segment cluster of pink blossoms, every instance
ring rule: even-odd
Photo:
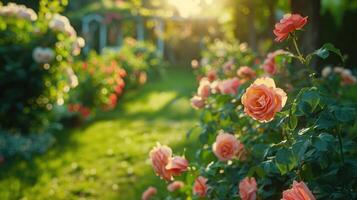
[[[333,68],[328,66],[328,67],[323,68],[323,69],[321,72],[321,74],[323,78],[327,78],[329,76],[334,73],[340,76],[341,80],[341,84],[344,85],[352,85],[357,83],[357,79],[356,76],[353,75],[351,70],[350,69],[346,69],[342,67],[335,67]]]
[[[243,83],[256,77],[256,74],[254,70],[247,66],[241,66],[237,71],[237,76],[239,77],[234,77],[222,80],[218,80],[216,72],[212,70],[207,73],[207,77],[202,77],[200,80],[199,86],[197,90],[197,94],[191,98],[191,104],[193,108],[197,109],[201,109],[205,107],[208,97],[212,94],[232,95],[236,95],[238,91],[239,86]]]

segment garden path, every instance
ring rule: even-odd
[[[4,200],[9,199],[48,200],[67,199],[101,199],[138,200],[148,185],[156,184],[164,193],[165,183],[153,174],[147,154],[157,141],[171,146],[182,154],[184,147],[192,146],[193,142],[185,140],[186,133],[195,123],[195,114],[189,104],[189,99],[194,89],[194,77],[189,70],[172,69],[167,71],[167,75],[159,80],[151,81],[146,85],[136,90],[126,93],[116,110],[106,113],[100,113],[93,121],[86,123],[83,127],[72,130],[67,130],[60,133],[56,144],[46,154],[37,156],[31,160],[25,161],[18,158],[0,167],[0,199]]]

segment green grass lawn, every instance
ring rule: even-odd
[[[162,188],[159,192],[159,196],[165,193],[165,183],[155,176],[152,170],[148,156],[149,150],[158,142],[169,145],[178,153],[183,153],[185,148],[194,146],[193,142],[185,140],[187,130],[191,128],[196,121],[195,114],[191,108],[188,100],[194,90],[195,81],[191,71],[177,70],[167,70],[167,76],[159,80],[149,82],[148,84],[136,90],[126,93],[120,103],[119,107],[114,111],[106,113],[99,113],[95,119],[80,128],[64,131],[58,135],[56,144],[44,155],[35,156],[32,160],[26,161],[18,158],[13,161],[9,161],[0,167],[0,200],[10,199],[45,200],[62,199],[66,200],[75,199],[105,199],[136,200],[140,199],[141,193],[147,186],[154,185]]]

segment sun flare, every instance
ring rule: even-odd
[[[196,16],[200,14],[202,10],[202,4],[204,3],[210,5],[208,4],[212,4],[213,0],[169,0],[169,4],[170,4],[176,7],[179,13],[182,17],[185,17]]]

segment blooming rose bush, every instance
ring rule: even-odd
[[[192,67],[195,71],[197,78],[200,79],[203,77],[207,77],[210,82],[220,79],[225,78],[232,78],[236,77],[238,72],[240,78],[245,78],[249,79],[256,76],[254,71],[249,71],[249,69],[257,67],[260,61],[250,48],[249,49],[246,43],[240,43],[236,41],[226,41],[216,40],[211,44],[207,44],[207,49],[202,52],[202,57],[200,61],[194,59],[191,63]],[[250,66],[247,68],[245,67]]]
[[[76,54],[72,51],[78,52],[83,46],[83,39],[77,37],[76,32],[66,17],[59,14],[63,9],[66,3],[50,2],[45,1],[40,3],[40,9],[38,13],[31,9],[24,6],[13,3],[9,3],[5,5],[0,5],[0,78],[1,97],[0,104],[0,128],[12,132],[24,134],[32,132],[42,132],[50,124],[55,113],[53,111],[55,107],[62,105],[67,98],[69,90],[77,86],[78,82],[70,64]],[[81,40],[81,44],[77,43]]]
[[[35,153],[43,153],[54,141],[52,134],[60,128],[57,122],[60,108],[68,98],[68,92],[78,85],[78,79],[72,68],[71,63],[74,58],[80,51],[84,44],[84,40],[77,36],[76,32],[66,17],[59,14],[66,5],[65,1],[54,2],[41,1],[38,12],[19,4],[11,3],[4,5],[0,3],[0,107],[0,135],[1,139],[0,150],[0,157],[7,158],[18,154],[28,158]],[[55,21],[61,22],[67,29],[58,29]],[[59,21],[57,16],[61,16]]]
[[[278,42],[291,41],[295,49],[291,51],[281,50],[269,55],[266,61],[260,65],[252,59],[244,64],[239,60],[231,59],[225,48],[213,48],[204,54],[216,55],[217,60],[204,60],[192,63],[200,77],[198,91],[191,100],[192,106],[201,111],[200,123],[188,132],[189,137],[198,136],[200,146],[195,155],[186,155],[189,163],[187,170],[180,175],[166,180],[168,185],[175,180],[185,181],[185,186],[178,197],[169,193],[167,199],[208,199],[227,200],[240,199],[244,200],[267,199],[311,200],[320,199],[357,199],[356,123],[357,119],[356,110],[357,106],[354,98],[344,93],[344,87],[353,87],[353,73],[343,68],[325,69],[322,77],[318,77],[314,67],[309,64],[313,57],[325,59],[332,52],[341,57],[341,64],[345,63],[341,52],[331,44],[325,44],[319,49],[307,55],[301,54],[297,41],[298,32],[308,25],[308,18],[295,14],[285,16],[275,27],[274,32]],[[239,68],[233,67],[231,63],[239,63]],[[331,84],[336,79],[339,84],[334,84],[331,91]],[[156,162],[152,162],[154,169],[156,169]],[[232,73],[224,73],[232,69]],[[165,166],[165,162],[160,166]]]
[[[77,61],[73,63],[75,74],[78,74],[79,80],[79,86],[70,92],[70,100],[68,106],[68,110],[72,113],[67,117],[85,119],[89,116],[93,116],[98,110],[103,111],[113,110],[117,105],[125,91],[132,88],[146,83],[147,79],[161,74],[164,67],[164,62],[162,58],[156,54],[156,49],[152,44],[145,42],[139,42],[131,38],[126,38],[120,50],[115,50],[105,49],[103,53],[99,55],[92,51],[84,61]],[[75,104],[82,109],[71,109]],[[58,25],[60,29],[65,29],[66,25]],[[82,111],[85,107],[85,112]]]
[[[123,45],[118,52],[113,51],[108,53],[111,57],[117,60],[121,65],[128,73],[128,77],[127,77],[129,85],[127,86],[130,88],[140,85],[146,84],[148,78],[158,77],[163,75],[166,66],[164,61],[162,55],[158,54],[156,47],[152,43],[144,41],[138,41],[133,38],[125,38]]]
[[[121,65],[115,59],[107,58],[106,56],[98,55],[95,53],[91,53],[86,60],[74,62],[74,70],[76,74],[78,74],[79,80],[78,78],[79,86],[69,92],[70,98],[67,108],[74,116],[78,116],[85,119],[94,114],[98,110],[105,111],[114,109],[125,91],[127,81],[125,80],[127,76],[127,71],[121,67]]]

